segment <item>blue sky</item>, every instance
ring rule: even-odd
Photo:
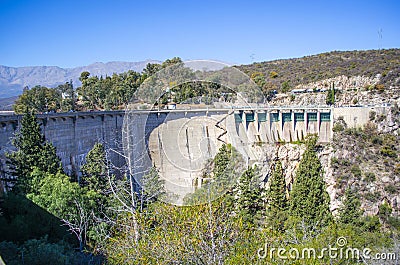
[[[11,66],[52,65],[71,67],[85,65],[95,62],[122,61],[138,61],[148,59],[164,60],[176,56],[186,59],[211,59],[240,64],[284,58],[299,57],[334,50],[358,50],[400,47],[400,1],[367,1],[341,1],[234,1],[207,1],[174,1],[145,1],[123,0],[106,1],[98,0],[69,1],[59,0],[44,1],[12,0],[0,0],[0,64]],[[382,28],[382,38],[381,42],[378,32]]]

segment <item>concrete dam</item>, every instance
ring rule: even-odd
[[[151,111],[115,111],[42,114],[37,116],[46,140],[52,142],[55,147],[67,174],[80,174],[79,169],[84,162],[86,155],[96,142],[102,143],[110,150],[109,157],[115,165],[122,166],[127,164],[134,169],[132,173],[138,180],[152,165],[157,168],[161,177],[166,180],[166,190],[173,190],[180,196],[192,192],[207,160],[213,158],[223,143],[230,143],[250,163],[260,160],[262,153],[262,145],[269,143],[298,141],[303,139],[309,134],[318,134],[320,142],[329,142],[332,136],[333,121],[341,115],[349,127],[361,126],[367,122],[371,110],[378,111],[372,107],[344,107],[340,108],[324,107],[265,107],[260,108],[171,110]],[[0,116],[0,155],[3,167],[5,166],[5,153],[14,150],[11,141],[19,126],[21,115]]]

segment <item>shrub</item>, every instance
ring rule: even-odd
[[[367,122],[369,123],[365,124],[363,130],[366,135],[370,137],[373,136],[375,136],[377,133],[377,125],[371,122]]]
[[[345,166],[350,166],[351,162],[350,161],[346,159],[342,159],[341,162],[342,165]]]
[[[381,145],[383,142],[383,140],[378,136],[374,136],[372,139],[372,143],[377,145]]]
[[[0,241],[0,252],[1,256],[4,260],[5,263],[11,265],[15,264],[19,264],[18,260],[19,258],[19,249],[17,245],[15,243],[6,241],[2,241],[1,243]]]
[[[370,111],[369,114],[369,120],[371,121],[375,120],[376,114],[376,112],[374,111]]]
[[[376,216],[367,216],[363,218],[362,223],[362,230],[364,231],[368,231],[372,232],[377,231],[379,230],[381,225],[380,226],[379,218]]]
[[[278,77],[278,73],[274,71],[271,71],[269,75],[270,78],[274,78]]]
[[[335,132],[342,132],[344,130],[344,126],[340,123],[335,123],[335,124],[332,129],[334,133]]]
[[[23,261],[27,264],[66,264],[70,256],[65,252],[64,246],[57,244],[47,242],[47,238],[42,239],[34,239],[26,241],[22,247],[22,250],[24,254]]]
[[[331,160],[331,165],[335,167],[337,167],[340,163],[339,164],[339,159],[335,157],[332,157]]]
[[[384,121],[386,119],[386,115],[382,114],[378,116],[377,121],[380,122]]]
[[[384,91],[385,88],[383,84],[377,84],[376,86],[375,84],[375,89],[376,89],[380,92]]]
[[[290,83],[288,81],[284,81],[281,86],[281,88],[282,92],[286,93],[287,92],[291,89]],[[273,76],[272,78],[274,78]]]
[[[369,201],[373,202],[377,202],[380,198],[381,194],[378,192],[368,192],[364,194],[364,198]]]
[[[358,165],[353,165],[351,168],[351,173],[355,176],[353,177],[360,178],[362,174],[361,170]]]
[[[400,218],[398,217],[394,217],[390,216],[388,219],[388,224],[394,228],[400,231]]]
[[[387,146],[383,146],[385,147],[381,148],[380,153],[384,156],[394,158],[398,157],[397,156],[397,155],[396,151],[391,148]]]
[[[382,219],[382,220],[387,221],[389,216],[392,214],[392,209],[390,205],[385,201],[379,206],[378,216]]]
[[[394,173],[396,174],[400,174],[400,163],[396,164],[396,165],[394,169]]]
[[[364,181],[369,182],[373,182],[377,179],[376,178],[375,174],[371,172],[367,172],[366,174],[365,172]]]
[[[397,188],[392,184],[388,184],[390,185],[385,186],[384,190],[389,193],[391,194],[395,194],[397,192]]]

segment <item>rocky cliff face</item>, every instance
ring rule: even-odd
[[[342,203],[343,195],[346,189],[350,187],[356,189],[360,197],[365,214],[374,215],[378,213],[379,205],[386,201],[391,205],[394,215],[400,215],[400,162],[399,158],[400,148],[400,108],[395,104],[386,115],[375,116],[371,115],[369,124],[362,128],[347,128],[340,119],[337,123],[343,126],[337,126],[332,143],[319,147],[318,154],[324,170],[323,175],[331,201],[331,210],[335,214]],[[288,189],[290,190],[296,175],[296,171],[305,149],[304,145],[287,143],[278,145],[269,145],[264,147],[265,155],[264,168],[265,176],[269,174],[269,165],[275,157],[281,159]]]
[[[302,144],[294,144],[286,143],[288,144],[270,145],[265,148],[265,154],[268,166],[273,159],[277,156],[282,163],[282,165],[288,190],[289,191],[291,190],[294,180],[296,177],[296,171],[299,165],[302,156],[305,150],[305,146]],[[334,154],[333,150],[331,146],[327,145],[328,146],[320,146],[318,152],[318,156],[324,169],[323,176],[327,186],[327,190],[330,196],[331,202],[331,211],[335,212],[341,204],[340,200],[337,195],[336,183],[333,172],[330,162]],[[268,179],[270,171],[268,167],[265,171]],[[265,185],[268,186],[268,183]]]
[[[333,84],[335,84],[335,88],[341,90],[345,90],[370,87],[379,83],[381,77],[380,73],[373,78],[364,76],[352,76],[348,77],[343,75],[332,78],[326,79],[304,85],[300,85],[295,88],[306,88],[304,89],[313,88],[329,88]]]
[[[400,88],[396,86],[387,87],[383,87],[378,84],[381,79],[381,75],[378,75],[374,78],[362,76],[354,76],[348,77],[344,76],[340,76],[311,83],[297,86],[297,88],[309,89],[320,88],[328,89],[334,83],[337,90],[335,97],[335,105],[338,106],[363,105],[376,105],[400,103]],[[299,105],[303,106],[316,105],[325,105],[327,92],[313,92],[293,95],[289,92],[285,94],[278,94],[271,102],[272,105]]]

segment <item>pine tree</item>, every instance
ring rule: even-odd
[[[287,218],[288,202],[286,195],[286,187],[285,178],[283,173],[281,161],[277,160],[273,165],[272,170],[270,181],[270,185],[267,194],[268,205],[267,207],[268,213],[267,211],[268,221],[272,227],[278,230],[283,230],[283,225]]]
[[[257,174],[257,166],[253,167],[249,167],[240,177],[237,186],[236,190],[237,194],[236,205],[245,220],[250,222],[254,222],[259,216],[263,208],[262,198],[261,191],[259,184],[259,180]]]
[[[107,161],[104,147],[101,143],[96,143],[93,147],[88,153],[86,157],[86,163],[80,167],[83,175],[80,182],[82,186],[86,186],[90,189],[96,191],[101,192],[105,190],[107,186],[108,177],[107,172],[108,168],[107,165]]]
[[[35,116],[31,113],[27,113],[22,117],[20,129],[12,142],[17,150],[14,152],[7,154],[7,163],[9,166],[9,170],[8,174],[14,177],[15,181],[14,190],[24,193],[29,193],[31,188],[31,180],[30,175],[34,168],[36,168],[44,172],[55,174],[62,171],[61,163],[56,154],[56,150],[52,144],[45,141],[44,137],[41,133],[41,129]]]
[[[230,146],[225,144],[223,144],[216,155],[214,159],[214,164],[215,166],[213,170],[214,176],[216,178],[222,178],[226,173],[227,168],[229,164],[231,153]]]
[[[164,181],[160,179],[159,175],[156,168],[152,167],[148,173],[148,174],[144,175],[142,178],[140,182],[142,190],[141,193],[141,207],[143,207],[143,204],[147,204],[151,202],[155,201],[161,196],[165,194]]]
[[[41,155],[39,158],[38,164],[39,164],[38,168],[43,170],[47,173],[52,174],[62,173],[61,163],[59,158],[56,154],[56,149],[51,143],[47,142],[45,142],[42,146]]]
[[[378,214],[379,218],[385,226],[387,224],[389,220],[393,210],[389,203],[386,201],[384,201],[379,207]]]
[[[317,136],[313,135],[307,138],[306,143],[307,147],[300,162],[299,167],[296,172],[296,176],[290,196],[290,203],[289,207],[290,213],[293,217],[304,220],[307,224],[319,224],[319,226],[325,225],[333,219],[329,209],[329,201],[330,203],[329,195],[326,190],[325,183],[323,179],[323,168],[317,156],[316,149]]]
[[[335,92],[334,85],[333,83],[333,87],[328,90],[326,98],[326,104],[329,105],[333,105],[335,102]]]
[[[232,196],[232,188],[235,187],[239,170],[243,165],[241,158],[231,144],[223,144],[218,151],[213,160],[209,160],[203,172],[202,176],[203,180],[200,188],[196,188],[195,193],[189,194],[184,198],[185,204],[195,205],[214,200],[226,193]],[[233,199],[229,201],[233,204]]]
[[[360,223],[360,219],[362,215],[361,204],[360,200],[355,191],[350,188],[346,190],[345,194],[345,198],[342,206],[339,211],[339,219],[341,223],[347,224],[351,224],[356,225]]]
[[[223,144],[216,155],[213,162],[214,162],[213,177],[217,186],[219,186],[218,189],[223,190],[227,188],[231,187],[234,182],[235,178],[234,179],[235,171],[234,173],[235,167],[236,157],[235,152],[233,148],[230,144]]]

